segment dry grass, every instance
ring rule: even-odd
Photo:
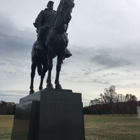
[[[85,128],[86,140],[140,140],[140,119],[139,121],[136,117],[136,115],[132,116],[87,116],[89,115],[85,116]]]
[[[140,140],[140,119],[139,121],[136,117],[136,115],[130,116],[94,116],[86,115],[85,117],[84,115],[85,121],[85,130],[86,140]],[[10,139],[12,130],[13,120],[14,116],[2,115],[0,115],[0,140],[3,140]]]
[[[14,116],[12,115],[0,115],[0,140],[5,140],[10,138],[11,136],[12,128],[13,124],[13,120]]]

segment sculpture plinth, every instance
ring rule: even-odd
[[[14,122],[11,140],[47,140],[85,140],[84,131],[83,109],[81,99],[81,94],[79,93],[74,93],[70,90],[47,90],[47,89],[35,93],[20,99],[20,104],[16,106],[16,108]]]

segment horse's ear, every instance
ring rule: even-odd
[[[75,3],[73,3],[73,9],[75,7]]]

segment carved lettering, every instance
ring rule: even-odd
[[[67,104],[47,104],[47,105],[46,109],[49,110],[62,110],[66,111],[69,110],[67,111],[71,110],[75,110],[76,108],[76,106]]]

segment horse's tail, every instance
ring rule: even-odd
[[[40,62],[37,67],[38,75],[41,76],[42,72],[42,66]]]

